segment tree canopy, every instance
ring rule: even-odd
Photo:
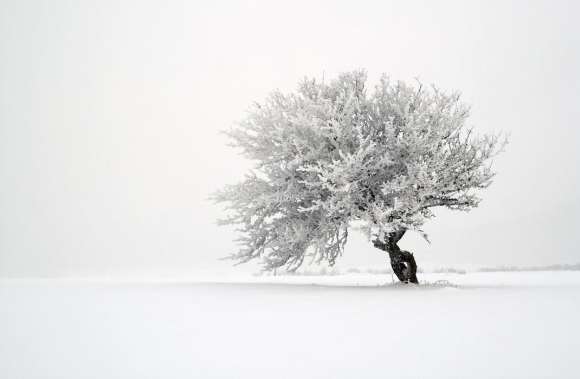
[[[381,241],[387,233],[403,230],[422,231],[423,223],[434,216],[433,207],[442,207],[466,211],[479,205],[478,191],[489,186],[494,176],[490,161],[503,147],[505,139],[499,135],[475,135],[466,124],[470,108],[461,102],[459,93],[449,93],[417,83],[412,85],[383,76],[373,90],[367,89],[367,77],[364,71],[342,73],[338,78],[328,83],[307,78],[301,82],[296,92],[287,94],[275,90],[263,103],[256,103],[241,122],[226,133],[244,156],[255,162],[255,166],[241,183],[227,186],[213,195],[213,200],[226,203],[230,214],[220,223],[238,225],[241,235],[238,241],[240,249],[230,257],[240,262],[261,258],[267,270],[282,267],[293,270],[299,267],[306,257],[333,264],[344,248],[350,227],[354,224],[373,238]]]

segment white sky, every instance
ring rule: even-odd
[[[389,2],[276,2],[104,1],[5,1],[0,2],[0,276],[119,275],[151,274],[169,275],[229,268],[231,263],[215,260],[235,249],[233,231],[215,226],[221,210],[206,200],[210,192],[239,178],[248,165],[232,151],[218,131],[234,124],[253,101],[260,101],[275,87],[289,92],[304,75],[332,77],[342,71],[365,67],[374,80],[384,71],[394,79],[411,80],[415,77],[448,90],[459,89],[473,108],[472,124],[481,132],[502,130],[511,133],[511,144],[494,165],[499,173],[479,208],[469,213],[445,212],[425,226],[433,245],[427,245],[417,236],[406,236],[400,246],[415,252],[419,264],[544,264],[580,262],[579,146],[580,142],[580,40],[579,7],[575,1]],[[354,234],[341,263],[352,265],[386,265],[386,257],[362,238]]]

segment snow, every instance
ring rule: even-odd
[[[374,89],[367,84],[367,73],[363,70],[342,73],[334,80],[328,82],[305,78],[294,93],[272,92],[263,103],[256,103],[236,126],[225,133],[234,147],[256,164],[241,183],[226,186],[212,195],[211,199],[225,206],[224,218],[218,224],[235,226],[240,235],[238,240],[239,250],[230,256],[240,262],[256,260],[270,270],[281,268],[295,269],[301,266],[306,258],[333,265],[344,250],[352,222],[359,223],[359,229],[374,242],[394,244],[408,231],[415,231],[428,240],[422,228],[425,222],[435,216],[434,207],[467,211],[478,206],[481,201],[479,192],[490,185],[494,176],[490,161],[502,151],[507,141],[501,135],[487,134],[475,136],[466,121],[469,116],[469,107],[461,101],[458,93],[447,93],[432,86],[408,85],[401,81],[393,82],[384,74]],[[395,256],[401,255],[392,245]]]
[[[458,274],[422,274],[420,279],[435,284],[413,287],[390,284],[390,277],[365,274],[352,274],[326,277],[292,276],[230,278],[217,283],[181,280],[166,281],[28,280],[0,280],[0,378],[165,378],[526,378],[580,378],[577,356],[580,349],[580,272],[495,272]]]

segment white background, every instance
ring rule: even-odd
[[[418,2],[384,1],[317,2],[63,1],[0,1],[0,276],[119,276],[138,275],[169,276],[230,269],[230,263],[216,260],[235,249],[233,231],[213,224],[221,210],[206,200],[207,195],[224,184],[236,181],[249,166],[232,151],[218,131],[233,125],[253,101],[260,101],[275,87],[290,92],[304,75],[329,78],[344,70],[367,68],[372,82],[384,71],[394,79],[412,80],[416,77],[447,90],[460,90],[473,108],[471,122],[480,132],[501,131],[511,132],[511,143],[494,164],[499,174],[478,209],[467,214],[443,212],[425,228],[434,244],[428,246],[417,236],[406,236],[401,245],[415,252],[418,261],[442,264],[542,264],[578,262],[579,168],[580,32],[577,1]],[[385,257],[361,237],[354,235],[341,262],[356,265],[385,265]]]

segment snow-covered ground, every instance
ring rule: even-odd
[[[133,282],[0,280],[0,378],[15,379],[49,378],[70,379],[95,378],[417,378],[580,378],[580,272],[505,272],[500,273],[422,274],[420,279],[433,284],[416,287],[392,285],[390,277],[362,274],[319,277],[293,276],[231,278],[219,283],[182,281]]]

